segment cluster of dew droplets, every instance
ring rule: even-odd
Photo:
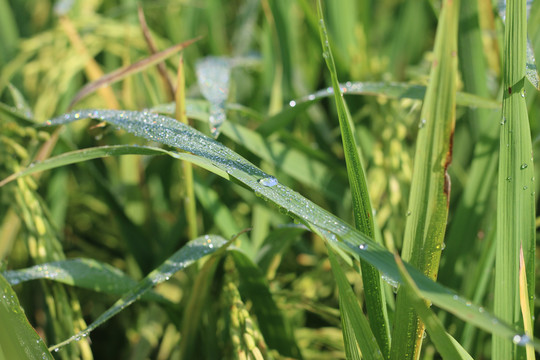
[[[220,128],[226,119],[225,106],[228,97],[229,91],[230,76],[232,64],[230,59],[222,57],[207,57],[197,62],[196,67],[197,78],[200,90],[202,94],[210,103],[210,114],[209,119],[212,136],[217,137],[220,131]]]

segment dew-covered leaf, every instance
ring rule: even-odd
[[[316,190],[324,193],[335,200],[341,200],[343,193],[341,183],[345,176],[339,169],[330,167],[318,159],[277,140],[268,141],[258,132],[236,123],[226,121],[220,129],[221,133],[245,148],[262,159],[274,164],[282,171],[296,180]],[[208,122],[210,117],[208,102],[189,99],[186,104],[186,111],[189,118]],[[166,114],[174,114],[174,104],[167,104],[150,109],[153,111]]]
[[[343,95],[354,95],[381,96],[396,99],[402,99],[423,100],[425,95],[426,86],[404,83],[372,82],[348,82],[338,84]],[[289,106],[271,117],[257,128],[258,132],[266,136],[281,128],[294,119],[300,113],[304,111],[310,106],[324,98],[334,96],[334,91],[332,87],[328,87],[289,102]],[[477,108],[500,109],[500,102],[484,98],[470,93],[456,92],[456,101],[457,105]]]
[[[137,282],[119,270],[107,264],[91,259],[79,258],[41,264],[24,269],[6,271],[2,274],[10,284],[13,285],[32,280],[41,279],[47,279],[60,282],[69,285],[89,289],[94,291],[120,295],[124,293],[137,285]],[[155,300],[159,300],[162,298],[154,294],[149,297]]]
[[[0,275],[0,317],[1,321],[0,330],[0,359],[53,359],[44,342],[29,323],[20,305],[16,295],[6,279]]]
[[[211,162],[206,159],[198,157],[194,157],[189,154],[170,151],[155,147],[130,145],[118,145],[114,146],[104,146],[67,152],[57,156],[49,158],[43,161],[32,163],[26,168],[17,173],[11,175],[0,181],[0,187],[20,177],[47,170],[71,164],[82,162],[89,160],[111,156],[130,155],[161,155],[165,154],[178,159],[188,160],[225,178],[230,178],[227,174],[219,169],[214,167]]]
[[[212,254],[221,249],[224,245],[228,244],[227,240],[219,236],[211,235],[205,235],[191,241],[176,252],[161,265],[150,273],[133,288],[126,293],[111,307],[100,316],[83,331],[56,345],[52,348],[63,346],[71,342],[87,335],[96,328],[136,301],[140,299],[142,295],[153,287],[167,280],[177,272],[187,267],[204,256]]]
[[[287,214],[315,230],[336,247],[358,259],[362,258],[379,269],[385,277],[399,282],[400,276],[393,255],[384,248],[337,217],[316,205],[296,192],[278,182],[272,186],[265,186],[258,181],[270,176],[228,148],[194,129],[175,120],[161,115],[146,112],[103,110],[82,110],[64,115],[47,122],[50,125],[64,124],[86,117],[94,118],[111,123],[147,140],[156,141],[190,152],[197,157],[202,157],[241,183],[250,188],[259,196],[284,209]],[[495,333],[508,339],[512,339],[518,331],[450,290],[424,276],[411,266],[405,265],[420,290],[421,294],[438,306],[475,325],[491,333]],[[540,349],[540,344],[535,341],[534,346]]]

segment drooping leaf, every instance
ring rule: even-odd
[[[47,122],[49,125],[68,123],[86,117],[91,117],[114,124],[132,133],[152,141],[157,141],[191,152],[195,158],[220,169],[221,174],[225,173],[252,190],[259,196],[286,210],[289,215],[321,233],[327,241],[331,241],[344,252],[367,261],[379,269],[388,278],[399,282],[400,276],[392,254],[372,240],[356,230],[342,220],[319,207],[297,193],[279,183],[275,178],[259,169],[240,156],[216,141],[205,136],[196,130],[164,116],[143,112],[103,110],[84,110],[70,113]],[[438,306],[487,331],[510,339],[521,332],[506,324],[449,290],[429,279],[410,266],[406,265],[409,272],[424,296]],[[540,348],[540,343],[533,341],[535,348]]]
[[[79,333],[52,347],[55,348],[62,346],[86,336],[97,327],[102,324],[139,299],[142,295],[153,287],[167,280],[177,272],[187,267],[204,256],[209,255],[219,250],[229,243],[221,237],[213,235],[205,235],[191,241],[176,252],[161,265],[150,273],[133,288],[126,293],[111,307],[101,315],[91,324],[85,329]]]
[[[89,289],[98,292],[121,295],[137,285],[137,282],[117,269],[107,264],[91,259],[78,258],[80,259],[70,259],[37,265],[29,268],[9,271],[4,272],[3,275],[10,284],[14,285],[31,280],[42,279],[47,279],[63,283],[69,285]],[[149,298],[160,301],[161,297],[151,293]]]

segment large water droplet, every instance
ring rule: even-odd
[[[272,176],[268,176],[270,177],[261,178],[258,182],[262,185],[267,187],[271,187],[276,185],[278,184],[278,180],[274,177]]]
[[[529,336],[525,335],[520,335],[516,334],[512,339],[514,343],[518,345],[523,346],[529,343],[530,341],[530,340]]]

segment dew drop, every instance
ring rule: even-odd
[[[54,351],[54,352],[58,352],[59,350],[59,348],[55,348]]]
[[[506,117],[503,116],[500,122],[500,125],[504,125],[506,122]]]
[[[529,188],[527,186],[523,186],[523,190],[527,190]]]
[[[520,92],[521,97],[524,98],[525,98],[526,94],[525,88],[524,90],[523,88]]]
[[[521,168],[522,170],[527,168],[529,166],[525,163],[524,163],[520,166],[520,170]]]
[[[426,119],[421,119],[421,120],[418,126],[419,129],[423,128],[426,124],[427,120],[426,122]]]
[[[261,178],[258,182],[262,185],[267,187],[271,187],[276,185],[278,184],[278,180],[274,177],[272,176],[268,176],[270,177]]]
[[[368,246],[368,245],[364,243],[365,244],[361,244],[358,246],[360,250],[367,250]]]
[[[523,346],[529,343],[530,341],[530,340],[529,336],[525,335],[520,335],[516,334],[512,339],[514,343],[518,345]]]
[[[406,214],[406,216],[410,216],[412,213],[409,209]]]
[[[296,101],[292,100],[289,102],[289,106],[291,107],[295,107],[296,105]]]
[[[511,182],[512,178],[512,177],[509,176],[505,179],[509,182]]]

